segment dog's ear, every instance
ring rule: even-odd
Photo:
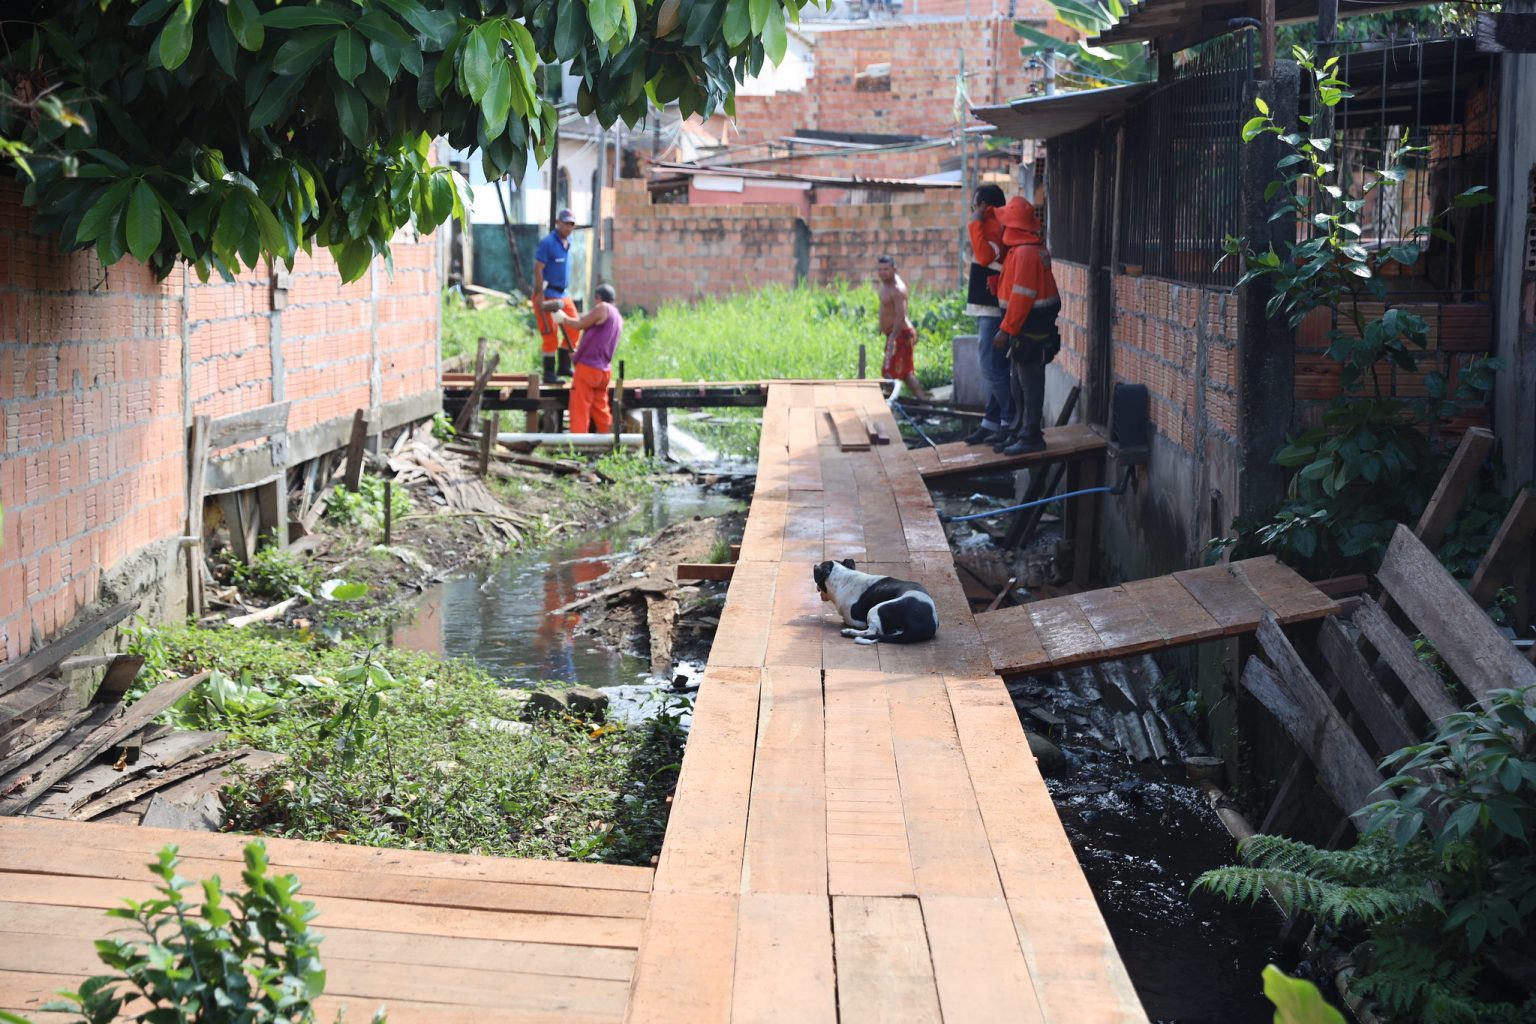
[[[824,561],[813,568],[813,579],[816,585],[820,589],[824,589],[826,580],[830,575],[834,564],[830,561]]]
[[[841,563],[844,567],[850,570],[855,570],[856,566],[855,562],[852,558],[842,559]]]

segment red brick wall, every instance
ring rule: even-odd
[[[137,553],[168,545],[181,534],[185,515],[185,427],[194,413],[216,418],[290,399],[290,433],[412,396],[426,403],[434,396],[438,341],[436,245],[431,239],[395,245],[395,276],[376,264],[371,277],[343,288],[326,255],[301,260],[291,278],[288,308],[274,312],[272,283],[265,272],[205,285],[179,270],[162,283],[130,259],[104,270],[91,253],[62,254],[34,233],[16,188],[0,187],[0,501],[5,513],[0,542],[0,664],[22,656],[99,598],[101,585]],[[284,372],[273,379],[274,335]]]
[[[622,303],[653,309],[664,302],[751,291],[768,284],[792,286],[797,282],[796,241],[798,207],[791,205],[653,205],[641,180],[620,181],[614,223],[614,281]],[[960,232],[964,222],[963,198],[957,190],[930,190],[901,202],[811,206],[805,276],[812,284],[871,280],[878,255],[892,254],[909,285],[956,287],[961,263]]]
[[[795,237],[798,207],[787,205],[652,205],[644,181],[621,180],[616,191],[617,207],[613,224],[613,276],[620,303],[653,309],[664,302],[752,291],[769,284],[794,285],[796,272]]]
[[[957,287],[962,266],[960,232],[965,223],[964,199],[959,190],[933,191],[914,201],[880,204],[821,206],[812,207],[809,281],[818,284],[867,281],[873,277],[875,260],[884,253],[892,256],[908,285],[938,288]]]
[[[1198,450],[1202,415],[1207,433],[1228,439],[1236,439],[1236,348],[1238,332],[1238,302],[1230,291],[1188,285],[1156,277],[1116,275],[1113,280],[1113,322],[1110,361],[1114,381],[1146,385],[1150,399],[1150,417],[1157,432],[1192,454]],[[1057,259],[1052,266],[1063,298],[1061,370],[1078,382],[1084,378],[1087,343],[1087,273],[1082,265]],[[1199,349],[1203,340],[1205,365],[1201,374]]]
[[[1189,452],[1196,451],[1199,376],[1197,372],[1197,344],[1202,335],[1206,344],[1207,368],[1203,379],[1206,427],[1229,438],[1236,438],[1236,342],[1238,334],[1238,301],[1231,292],[1177,283],[1162,278],[1116,275],[1113,286],[1115,318],[1111,359],[1115,380],[1147,385],[1151,398],[1151,418],[1157,430]]]
[[[756,147],[741,154],[754,159],[782,153],[782,148],[769,152],[764,145],[803,130],[861,132],[932,137],[948,136],[955,128],[954,103],[959,54],[964,51],[971,105],[992,105],[1027,95],[1039,72],[1026,70],[1011,17],[992,17],[990,9],[977,7],[978,17],[916,22],[873,20],[859,28],[811,31],[815,66],[805,91],[764,97],[743,96],[736,99],[734,144]],[[798,170],[803,173],[919,176],[937,171],[941,162],[956,155],[952,149],[944,148],[897,154],[868,154],[853,158],[798,157],[753,166]],[[890,63],[889,89],[860,88],[855,77],[872,64]],[[1017,4],[1017,17],[1049,22],[1052,8],[1042,0]],[[963,9],[931,13],[963,14]]]

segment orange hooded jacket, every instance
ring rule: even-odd
[[[1051,324],[1039,326],[1040,333],[1048,332],[1060,307],[1059,293],[1051,269],[1050,254],[1044,243],[1039,218],[1034,206],[1022,197],[1016,195],[999,211],[998,218],[1004,229],[1003,240],[1008,249],[998,291],[999,301],[1006,307],[1000,331],[1009,335],[1017,335],[1029,326],[1033,333],[1035,325],[1029,325],[1029,320],[1049,320]]]

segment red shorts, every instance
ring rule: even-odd
[[[905,327],[897,332],[888,342],[882,369],[882,378],[892,380],[903,380],[914,373],[914,360],[915,328]]]

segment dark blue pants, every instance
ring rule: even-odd
[[[992,342],[1000,326],[1001,317],[977,318],[978,357],[983,378],[987,386],[988,398],[982,423],[983,428],[995,430],[1011,429],[1016,423],[1017,415],[1010,378],[1010,364],[1007,348],[994,348]]]

